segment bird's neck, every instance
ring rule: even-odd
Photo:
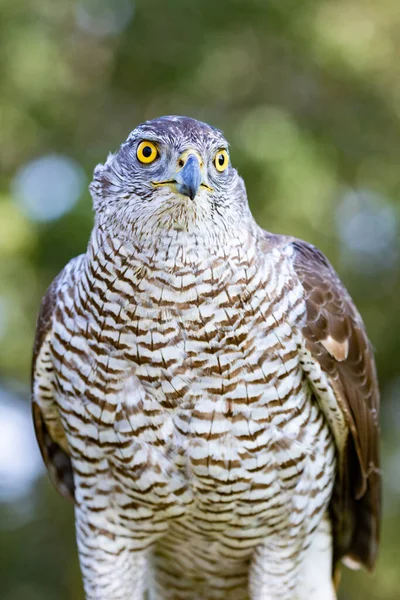
[[[244,257],[255,255],[258,237],[258,226],[250,222],[244,223],[235,231],[214,232],[211,227],[207,232],[193,231],[184,231],[171,229],[161,232],[156,236],[129,236],[125,233],[113,234],[100,227],[95,227],[92,234],[88,249],[88,255],[89,261],[100,256],[118,258],[117,263],[133,267],[140,265],[155,268],[172,273],[184,269],[191,269],[195,272],[204,263],[241,261]]]

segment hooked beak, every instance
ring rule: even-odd
[[[175,179],[166,181],[152,181],[153,187],[169,186],[175,189],[178,193],[188,197],[193,201],[196,196],[200,187],[212,192],[213,188],[209,186],[206,177],[203,176],[202,167],[202,160],[200,155],[196,151],[188,150],[181,155],[179,162],[184,163],[182,168],[176,171]]]
[[[202,175],[199,161],[196,155],[190,154],[183,168],[176,174],[177,189],[180,194],[187,196],[192,200],[195,198],[202,182]]]

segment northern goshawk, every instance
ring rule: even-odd
[[[39,445],[53,483],[62,494],[74,499],[78,550],[87,600],[245,600],[331,600],[335,598],[334,581],[340,559],[372,569],[376,557],[380,521],[379,398],[373,354],[360,315],[330,264],[318,249],[299,239],[268,233],[258,226],[250,213],[244,183],[230,163],[227,143],[220,131],[193,119],[173,116],[151,120],[135,128],[121,148],[95,169],[91,190],[96,220],[87,251],[70,262],[49,287],[39,314],[33,369],[33,415]]]

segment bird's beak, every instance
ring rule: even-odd
[[[190,154],[181,170],[178,171],[176,175],[177,189],[180,194],[187,196],[192,200],[195,198],[203,179],[199,160],[196,154]]]
[[[154,187],[168,186],[180,194],[189,197],[192,201],[196,196],[200,187],[212,192],[213,188],[208,184],[206,175],[204,174],[202,157],[194,150],[186,150],[179,158],[179,167],[175,174],[175,178],[167,181],[151,181]]]

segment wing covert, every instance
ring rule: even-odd
[[[293,264],[304,290],[307,312],[307,321],[303,329],[307,349],[320,365],[323,372],[327,377],[346,422],[349,433],[344,449],[339,458],[339,469],[331,508],[334,534],[335,560],[347,556],[371,570],[374,566],[379,540],[380,511],[379,406],[379,394],[375,363],[372,348],[367,336],[364,324],[352,300],[325,256],[316,248],[300,240],[289,241],[293,251]]]

